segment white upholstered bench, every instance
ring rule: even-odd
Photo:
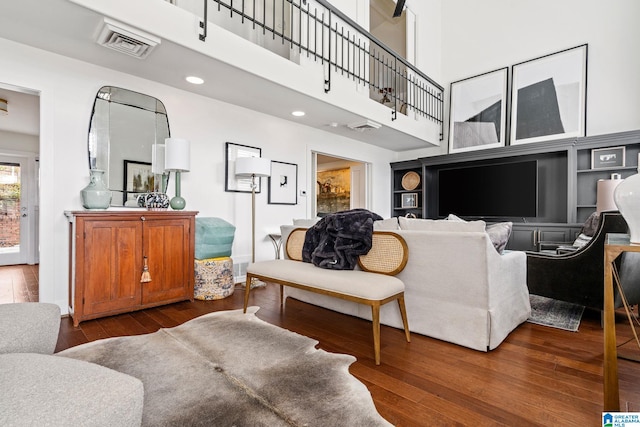
[[[395,300],[398,304],[404,327],[407,342],[411,342],[404,300],[404,283],[395,276],[407,265],[408,249],[403,237],[391,232],[374,231],[371,249],[368,254],[359,257],[358,263],[361,270],[334,270],[319,268],[310,263],[302,262],[302,249],[307,229],[299,228],[293,230],[288,237],[285,248],[288,259],[278,259],[250,264],[247,271],[244,305],[245,313],[248,306],[252,277],[263,281],[279,283],[281,303],[283,303],[283,286],[289,286],[371,306],[375,363],[380,365],[380,306]]]

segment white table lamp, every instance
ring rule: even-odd
[[[611,179],[601,179],[597,181],[597,194],[596,211],[599,213],[605,211],[614,211],[619,210],[614,199],[614,189],[623,181],[620,174],[612,174]]]
[[[256,178],[265,177],[269,177],[271,174],[271,160],[259,157],[240,157],[236,159],[235,166],[235,175],[238,177],[251,177],[252,203],[252,262],[255,262],[255,191],[257,187]]]
[[[181,173],[190,171],[190,141],[185,139],[173,138],[165,138],[165,170],[175,172],[175,184],[176,188],[175,195],[170,202],[170,206],[175,210],[181,210],[185,208],[186,204],[185,199],[181,197]]]

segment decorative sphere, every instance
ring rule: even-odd
[[[186,207],[186,203],[185,199],[179,196],[176,196],[171,199],[170,204],[171,208],[175,210],[182,210]]]

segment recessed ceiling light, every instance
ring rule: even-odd
[[[193,84],[199,85],[204,83],[204,80],[201,78],[194,76],[188,76],[187,78],[186,76],[186,81]]]
[[[292,116],[301,117],[305,115],[305,112],[303,111],[294,111],[290,114],[294,115]]]

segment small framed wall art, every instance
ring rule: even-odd
[[[512,66],[512,81],[511,123],[510,141],[511,145],[530,143],[562,138],[580,137],[585,136],[586,120],[587,56],[588,44],[579,46],[517,64]]]
[[[275,161],[271,161],[271,175],[268,179],[269,184],[268,189],[268,204],[274,204],[293,205],[297,204],[297,164]]]
[[[403,193],[401,199],[401,208],[417,208],[418,206],[418,193]]]
[[[124,160],[124,177],[125,189],[123,195],[123,204],[130,200],[135,200],[139,194],[150,192],[154,192],[154,175],[152,172],[152,166],[150,162],[142,162],[130,160]]]
[[[261,157],[261,148],[226,142],[225,147],[225,192],[241,192],[252,193],[252,177],[236,177],[235,170],[236,159],[240,157]],[[255,191],[257,193],[261,193],[261,178],[256,179],[257,187]]]
[[[505,122],[506,124],[508,69],[507,67],[451,83],[449,146],[449,153],[469,151],[504,146],[506,139]]]
[[[591,152],[591,169],[602,169],[620,167],[625,167],[625,146],[620,146],[618,147],[613,147],[597,149],[593,149]]]

